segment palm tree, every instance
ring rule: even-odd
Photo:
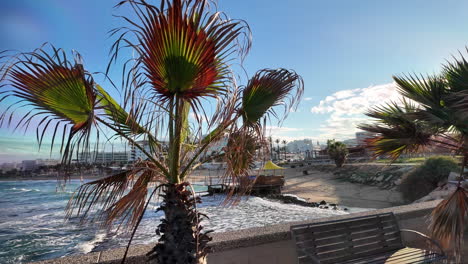
[[[278,155],[277,156],[278,161],[280,158],[280,146],[279,145],[281,141],[279,140],[281,139],[276,139],[275,141],[277,144],[277,151],[276,151]]]
[[[348,151],[346,145],[341,142],[337,141],[333,140],[327,140],[327,151],[330,158],[334,160],[336,165],[338,168],[342,167],[346,160],[347,154],[348,156]]]
[[[273,140],[271,136],[268,137],[269,146],[270,160],[273,160]]]
[[[282,143],[284,146],[284,159],[286,160],[287,159],[286,154],[286,147],[287,141],[285,140],[283,140]]]
[[[78,216],[84,219],[92,218],[108,226],[118,219],[121,226],[136,229],[154,193],[160,192],[163,199],[158,210],[166,215],[157,228],[159,242],[148,255],[160,263],[200,263],[206,255],[209,237],[199,224],[203,216],[195,211],[195,205],[201,200],[193,196],[187,178],[194,169],[214,158],[223,158],[227,163],[226,178],[239,185],[241,190],[249,186],[243,178],[247,177],[256,155],[267,145],[263,135],[265,119],[278,116],[274,106],[284,106],[286,114],[290,107],[296,107],[303,92],[303,79],[291,69],[263,69],[255,73],[245,86],[238,87],[230,66],[239,58],[243,59],[250,47],[250,32],[244,21],[230,19],[203,0],[162,0],[158,7],[141,0],[123,0],[117,6],[127,5],[136,13],[130,17],[121,16],[129,25],[111,31],[117,38],[111,49],[112,56],[108,68],[116,61],[122,59],[122,49],[129,49],[134,56],[125,63],[122,75],[122,104],[117,103],[107,90],[95,82],[93,75],[84,68],[81,56],[77,52],[69,56],[62,49],[42,47],[31,52],[2,56],[4,62],[0,69],[0,87],[10,88],[1,92],[0,102],[7,98],[15,98],[14,102],[2,113],[0,123],[26,128],[37,119],[37,135],[39,147],[46,132],[52,133],[52,141],[61,140],[62,164],[70,164],[72,157],[98,149],[99,137],[121,137],[147,155],[145,160],[139,160],[126,171],[82,185],[68,203],[68,216]],[[205,155],[210,146],[226,137],[228,145],[216,157]],[[16,113],[15,107],[25,103],[33,109],[19,119],[11,118]],[[207,115],[208,105],[216,105],[212,115]],[[150,185],[153,181],[159,183],[158,187],[151,191]],[[195,121],[189,122],[189,112],[194,113]],[[167,153],[163,143],[160,139],[168,139]],[[94,207],[100,210],[98,214],[90,214]],[[140,142],[147,142],[148,148]]]
[[[468,193],[462,186],[464,169],[468,159],[468,63],[463,56],[444,65],[442,72],[438,75],[423,76],[407,75],[393,77],[403,98],[402,102],[393,102],[383,106],[374,107],[368,111],[367,115],[374,119],[373,123],[360,125],[361,129],[376,134],[373,138],[367,140],[368,147],[374,152],[375,156],[389,156],[394,160],[404,153],[413,153],[423,150],[427,147],[435,145],[463,155],[462,168],[456,191],[432,211],[430,228],[432,236],[441,241],[447,248],[454,247],[454,255],[460,260],[460,252],[462,248],[463,234],[468,212]]]

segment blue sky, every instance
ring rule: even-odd
[[[391,75],[410,72],[423,73],[437,73],[444,61],[468,44],[468,1],[395,0],[391,1],[338,0],[324,1],[298,0],[283,1],[275,0],[219,0],[218,9],[225,12],[232,18],[245,19],[249,24],[253,34],[253,45],[244,65],[250,77],[257,69],[283,67],[295,70],[304,77],[305,91],[303,99],[297,111],[291,113],[280,129],[271,124],[274,136],[288,140],[303,138],[312,138],[323,142],[328,138],[346,139],[354,136],[356,124],[366,120],[362,114],[368,107],[397,97]],[[115,10],[112,6],[119,1],[82,0],[78,1],[48,0],[1,0],[0,5],[0,50],[13,49],[20,51],[30,51],[47,41],[67,50],[75,49],[83,55],[86,68],[90,71],[104,71],[108,61],[108,52],[113,40],[108,38],[108,31],[123,24],[111,14],[127,13],[125,9]],[[29,155],[40,156],[34,144],[34,133],[23,135],[4,127],[0,131],[0,162],[10,159],[21,159]],[[116,70],[110,77],[118,81],[120,75]],[[7,107],[2,103],[0,111]]]

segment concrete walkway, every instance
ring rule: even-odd
[[[312,202],[319,202],[323,200],[329,203],[336,203],[342,206],[366,208],[385,208],[404,204],[402,196],[399,191],[381,189],[378,187],[352,183],[337,179],[332,173],[323,172],[311,169],[308,169],[309,175],[303,175],[302,169],[288,169],[285,174],[286,182],[283,190],[283,194],[292,194],[308,200]]]

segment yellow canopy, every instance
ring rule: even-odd
[[[285,169],[275,164],[271,161],[269,161],[264,165],[263,170],[270,170]]]

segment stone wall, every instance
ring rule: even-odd
[[[213,251],[208,257],[208,263],[221,264],[233,264],[256,263],[256,264],[295,263],[296,255],[295,250],[289,230],[291,224],[300,224],[334,220],[369,215],[389,212],[393,212],[396,216],[399,222],[400,228],[413,229],[427,234],[427,217],[431,211],[440,201],[431,201],[427,202],[388,208],[328,218],[324,218],[300,222],[279,224],[263,227],[213,234],[213,240],[211,244]],[[121,248],[81,255],[71,256],[35,263],[47,264],[104,263],[119,263],[125,250]],[[125,263],[141,263],[145,261],[145,253],[151,249],[153,245],[137,245],[130,249],[128,261]],[[410,246],[416,246],[421,245],[421,240],[417,237],[411,234],[403,233],[403,238],[406,244]]]

